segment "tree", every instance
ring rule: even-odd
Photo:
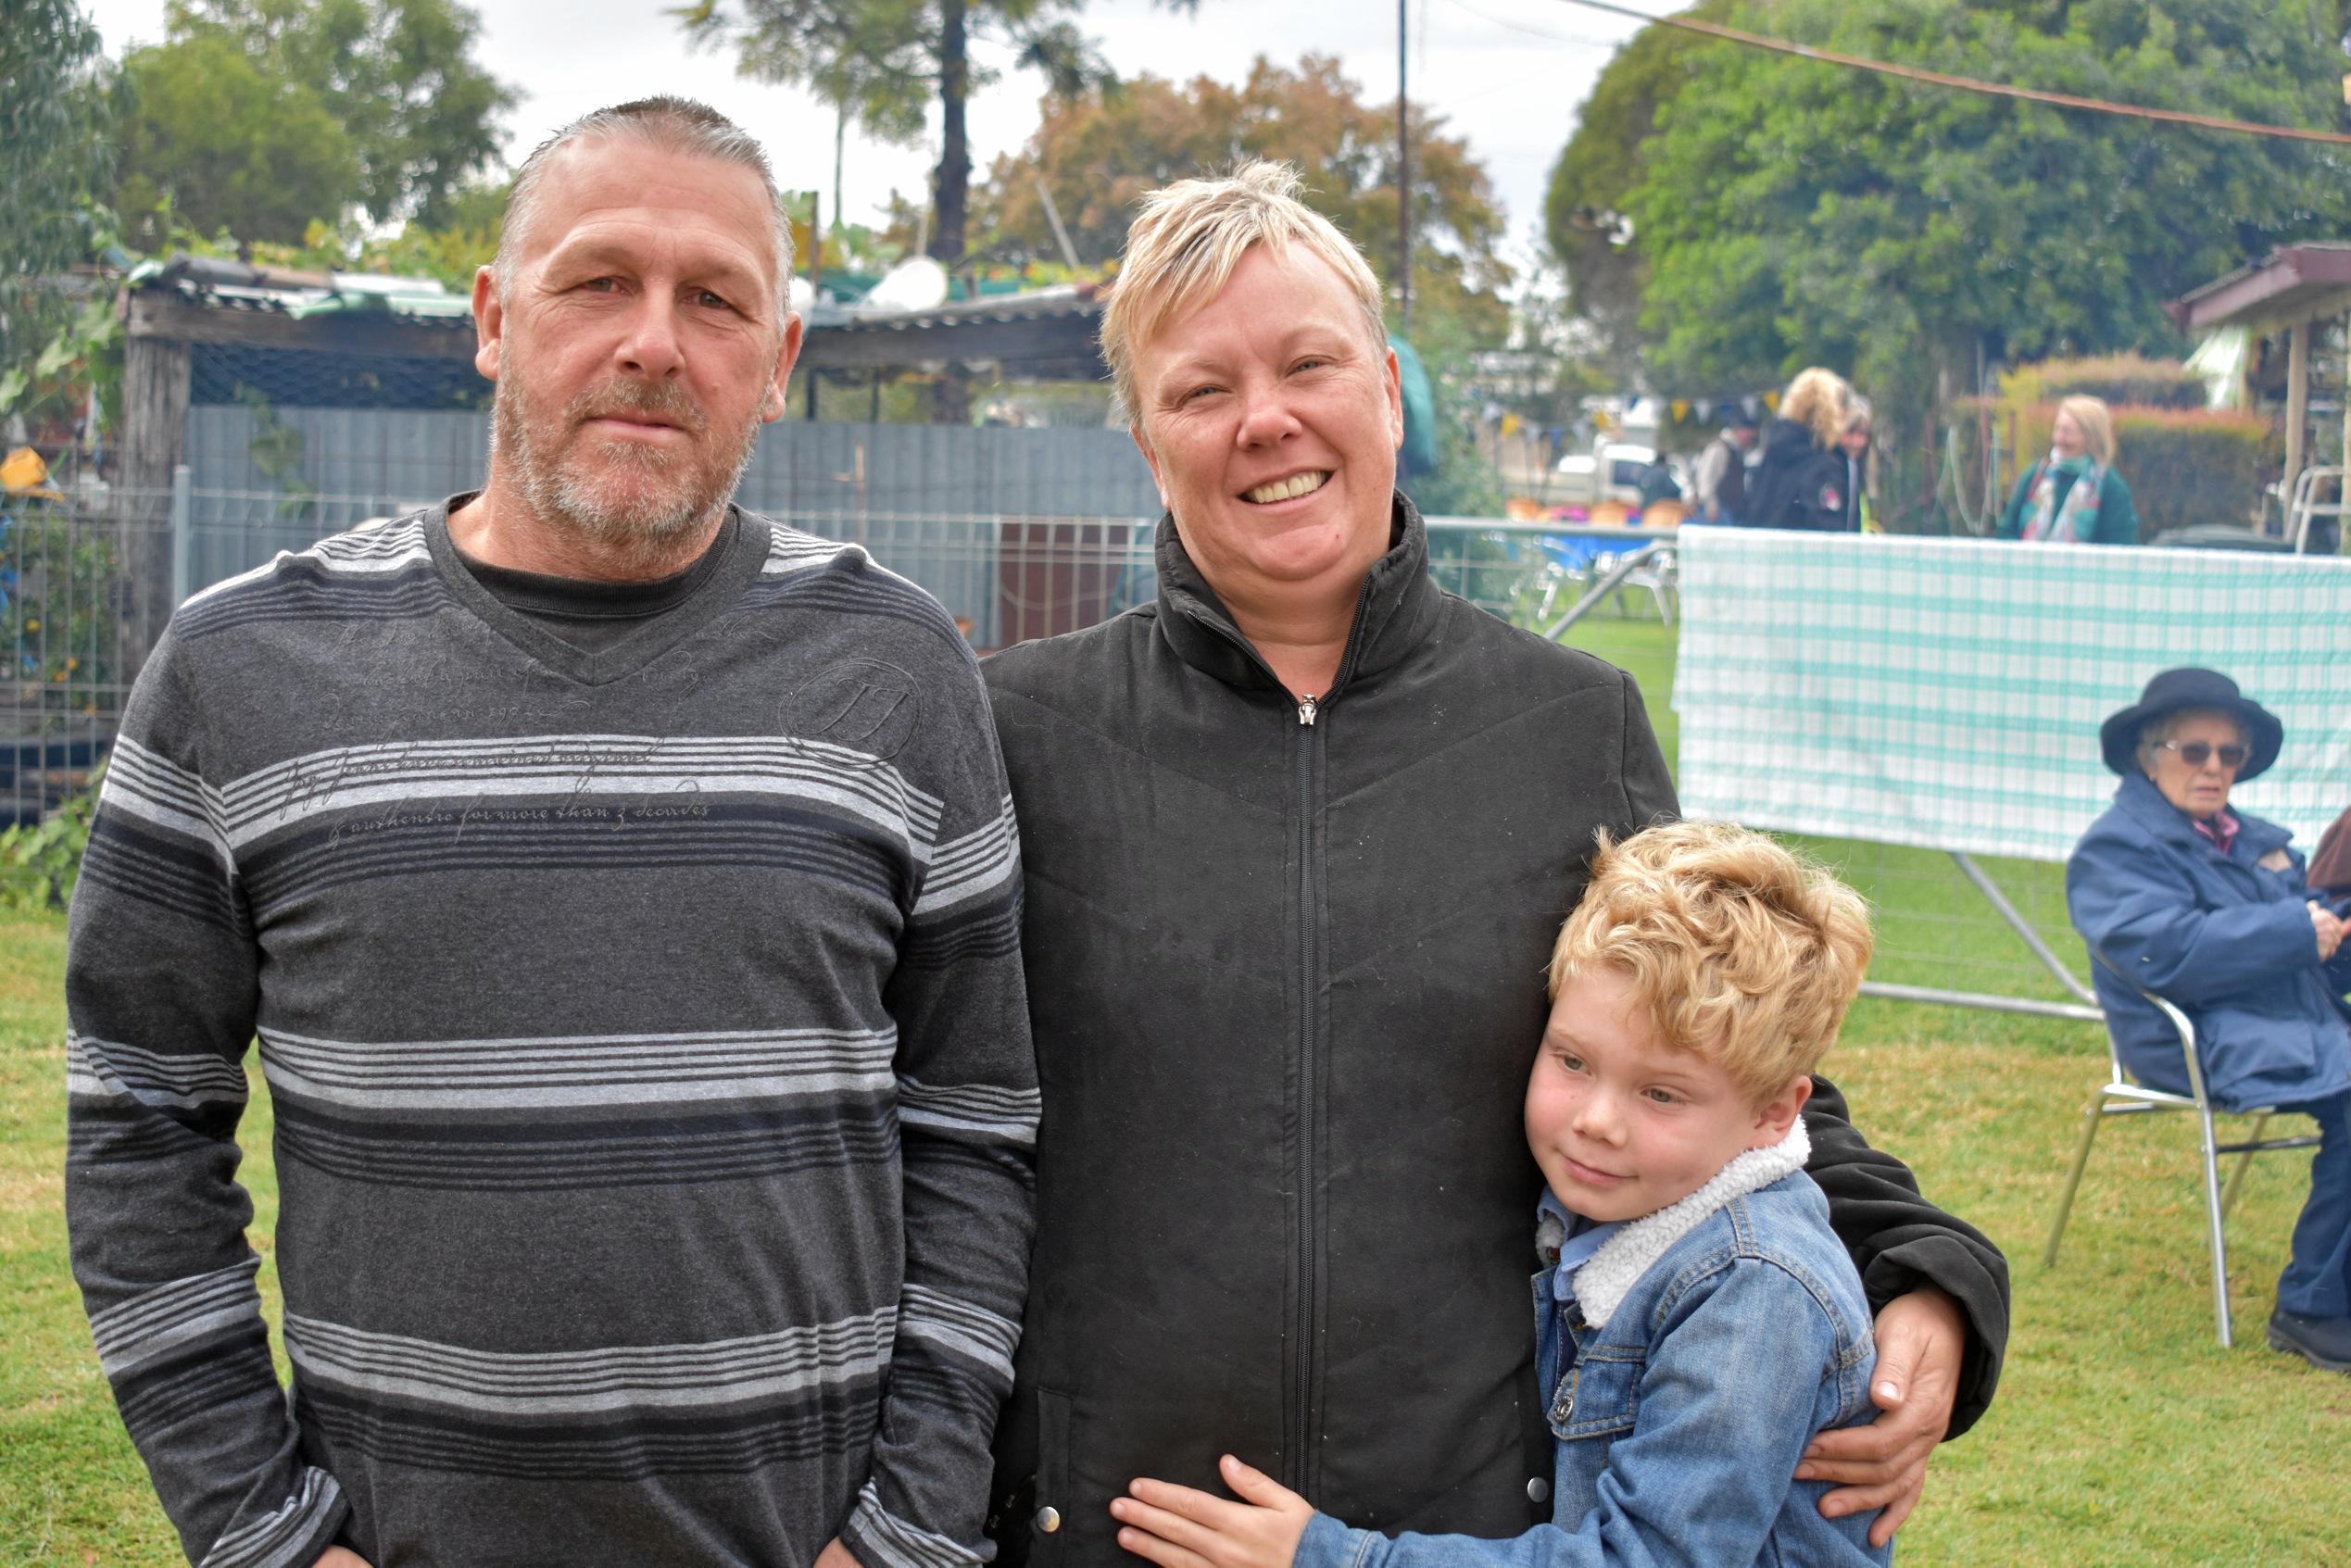
[[[878,138],[906,145],[922,138],[927,103],[935,97],[940,111],[940,158],[934,174],[928,253],[954,272],[964,266],[971,163],[966,117],[969,95],[989,85],[995,74],[972,63],[973,39],[996,39],[1012,49],[1015,68],[1039,70],[1056,95],[1072,95],[1112,80],[1109,68],[1068,17],[1084,0],[741,0],[739,19],[723,0],[692,0],[673,12],[698,40],[736,44],[741,71],[757,79],[806,86]],[[939,383],[939,417],[961,422],[966,393],[960,373],[951,372]],[[1193,9],[1199,0],[1155,0],[1172,8]]]
[[[334,219],[356,192],[360,168],[349,136],[310,87],[266,71],[224,37],[208,34],[132,51],[124,61],[124,76],[135,107],[129,124],[118,205],[135,225],[157,225],[138,237],[154,244],[169,237],[160,211],[202,232],[227,230],[242,239],[300,242],[311,222]]]
[[[73,316],[72,302],[55,286],[57,276],[90,258],[94,247],[91,210],[107,189],[112,142],[109,128],[116,104],[98,34],[72,0],[19,0],[0,33],[0,415],[10,411],[29,379],[31,366]]]
[[[171,0],[165,44],[133,52],[125,63],[137,103],[127,161],[125,207],[145,208],[167,194],[182,217],[204,231],[224,226],[243,239],[298,242],[312,220],[333,222],[349,207],[378,222],[414,218],[432,227],[447,223],[457,194],[497,160],[497,120],[517,100],[513,92],[471,61],[479,19],[454,0]]]
[[[231,40],[267,71],[310,86],[348,136],[361,170],[354,199],[378,222],[412,217],[434,228],[450,221],[449,205],[464,183],[486,171],[501,156],[497,121],[519,101],[514,90],[484,71],[471,56],[481,34],[480,18],[458,0],[171,0],[170,23],[176,37],[214,32]]]
[[[1170,181],[1225,171],[1239,159],[1285,158],[1300,167],[1307,201],[1361,245],[1377,272],[1393,292],[1398,207],[1394,105],[1366,104],[1333,57],[1308,55],[1294,70],[1259,57],[1238,88],[1202,76],[1183,86],[1149,75],[1063,100],[1047,99],[1038,130],[1020,154],[998,158],[977,205],[992,254],[1013,262],[1061,258],[1039,184],[1050,192],[1081,262],[1100,265],[1116,258],[1138,198]],[[1500,294],[1512,273],[1498,253],[1505,227],[1488,177],[1461,139],[1443,136],[1442,119],[1415,107],[1411,123],[1414,198],[1414,332],[1491,346],[1502,341],[1509,312]]]
[[[1754,384],[1811,361],[1844,368],[1899,421],[1921,419],[1941,393],[1968,390],[1976,360],[2180,345],[2161,304],[2285,240],[2335,232],[2351,214],[2339,149],[2140,121],[1972,94],[1725,44],[1682,50],[1673,72],[1628,49],[1608,73],[1653,71],[1656,132],[1626,152],[1630,172],[1620,204],[1643,271],[1640,320],[1662,375],[1686,383]],[[2337,0],[1782,0],[1731,7],[1729,22],[1846,53],[2046,90],[2316,128],[2343,124]]]
[[[1625,385],[1634,382],[1650,342],[1640,327],[1644,275],[1640,241],[1624,214],[1642,168],[1642,148],[1656,129],[1658,109],[1677,94],[1691,69],[1692,51],[1720,46],[1683,30],[1653,25],[1635,35],[1603,70],[1577,115],[1577,128],[1553,167],[1547,185],[1544,216],[1546,240],[1565,278],[1567,308],[1595,332],[1603,362]],[[1704,0],[1688,14],[1720,22],[1736,0]]]

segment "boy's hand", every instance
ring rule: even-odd
[[[1138,1479],[1129,1484],[1132,1496],[1113,1500],[1110,1512],[1122,1523],[1117,1543],[1125,1550],[1168,1568],[1289,1568],[1314,1510],[1305,1499],[1228,1454],[1220,1461],[1221,1475],[1242,1501],[1231,1502],[1194,1489],[1149,1479]]]
[[[1955,1401],[1966,1336],[1964,1317],[1956,1302],[1941,1289],[1926,1286],[1890,1301],[1876,1319],[1878,1365],[1872,1379],[1871,1397],[1882,1413],[1873,1424],[1822,1432],[1806,1449],[1795,1474],[1797,1480],[1825,1480],[1842,1484],[1820,1499],[1819,1512],[1827,1518],[1881,1509],[1868,1534],[1873,1546],[1884,1547],[1911,1513],[1921,1497],[1929,1458],[1946,1433]]]

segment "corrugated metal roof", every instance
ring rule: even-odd
[[[435,279],[355,273],[324,273],[262,266],[224,258],[195,257],[182,253],[163,262],[146,261],[132,270],[128,282],[132,289],[171,293],[185,302],[207,308],[275,313],[295,320],[343,313],[377,313],[434,327],[471,328],[471,299],[452,294]]]

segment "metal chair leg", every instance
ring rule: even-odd
[[[2228,1288],[2222,1200],[2217,1167],[2216,1141],[2211,1113],[2206,1107],[2198,1106],[2205,1184],[2207,1204],[2214,1277],[2214,1292],[2220,1346],[2225,1349],[2233,1347]]]
[[[2101,1121],[2106,1096],[2101,1092],[2093,1096],[2085,1110],[2085,1122],[2062,1193],[2059,1205],[2045,1244],[2043,1261],[2044,1268],[2054,1266],[2060,1242]]]
[[[2256,1149],[2247,1148],[2239,1155],[2221,1197],[2220,1209],[2223,1219],[2232,1210],[2250,1168]],[[2260,1141],[2270,1113],[2264,1111],[2257,1115],[2246,1143],[2257,1143]]]

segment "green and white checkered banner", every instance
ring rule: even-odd
[[[2148,678],[2164,668],[2196,664],[2224,671],[2284,723],[2284,750],[2273,769],[2232,792],[2232,805],[2291,826],[2304,853],[2351,800],[2351,560],[2234,551],[2133,548],[1684,527],[1678,538],[1682,618],[1674,704],[1679,721],[1678,791],[1685,811],[1766,829],[2057,861],[2109,802],[2117,781],[2098,754],[2100,721],[2136,701]]]

